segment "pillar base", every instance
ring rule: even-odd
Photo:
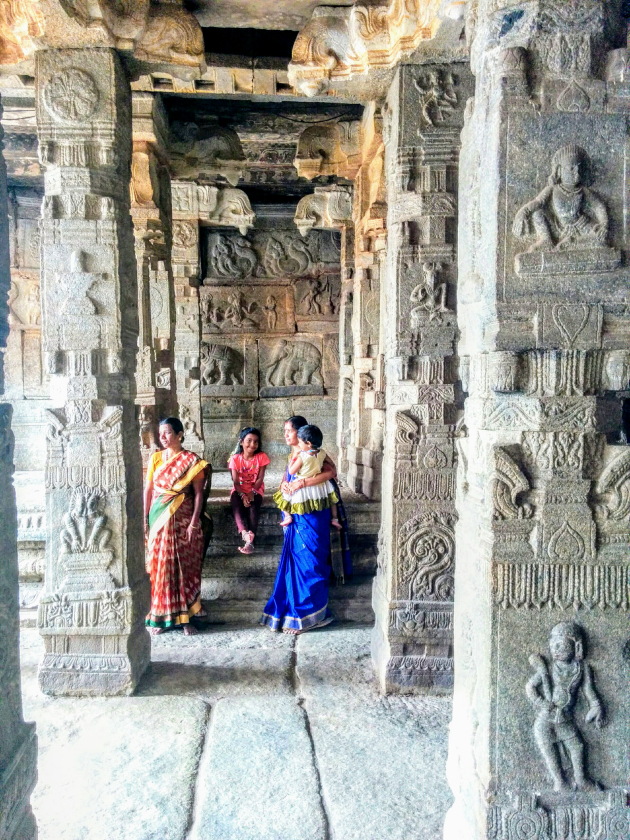
[[[43,634],[46,650],[39,669],[39,685],[42,693],[53,696],[125,696],[133,694],[150,661],[151,646],[150,637],[145,627],[143,623],[136,626],[128,635],[98,636],[52,636]],[[62,643],[67,640],[69,651],[63,652],[55,649],[57,640]]]
[[[37,740],[34,724],[23,724],[24,737],[11,762],[0,775],[0,837],[4,840],[36,840],[37,834],[36,824],[30,804],[30,796],[37,780]]]
[[[390,602],[384,593],[378,575],[374,582],[372,604],[376,619],[372,634],[371,649],[372,659],[380,690],[384,694],[450,694],[453,688],[453,656],[448,640],[430,639],[420,626],[420,614],[427,616],[432,613],[432,604],[419,605],[406,602]],[[408,613],[409,620],[402,629],[398,626],[398,613],[404,618],[403,613]],[[392,614],[397,617],[395,625],[390,618]],[[412,627],[415,615],[416,627]],[[441,612],[446,605],[440,604]]]

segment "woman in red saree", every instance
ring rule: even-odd
[[[154,635],[181,625],[186,636],[198,632],[189,620],[202,613],[200,594],[204,542],[201,524],[204,482],[209,465],[195,454],[183,448],[183,426],[177,418],[167,418],[160,423],[159,436],[163,449],[152,456],[148,466],[145,490],[145,513],[148,537],[147,568],[151,583],[151,607],[145,623]]]

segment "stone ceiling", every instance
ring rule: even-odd
[[[314,8],[319,5],[347,6],[352,5],[353,0],[335,0],[334,4],[313,0],[186,0],[185,6],[193,12],[203,27],[242,27],[266,29],[299,30],[306,24]]]

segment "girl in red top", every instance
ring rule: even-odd
[[[228,463],[233,481],[230,502],[237,528],[244,541],[244,545],[239,547],[240,553],[249,554],[253,553],[253,544],[257,528],[264,491],[264,477],[266,466],[270,463],[270,459],[261,449],[261,432],[255,427],[245,427],[239,434],[237,446]]]

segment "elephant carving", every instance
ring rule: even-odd
[[[266,370],[267,384],[272,387],[282,387],[316,385],[323,386],[321,371],[322,360],[320,351],[313,344],[306,342],[281,340],[275,347]]]
[[[209,344],[204,342],[201,346],[201,383],[205,386],[243,385],[243,375],[244,361],[241,355],[235,350],[227,345]]]

